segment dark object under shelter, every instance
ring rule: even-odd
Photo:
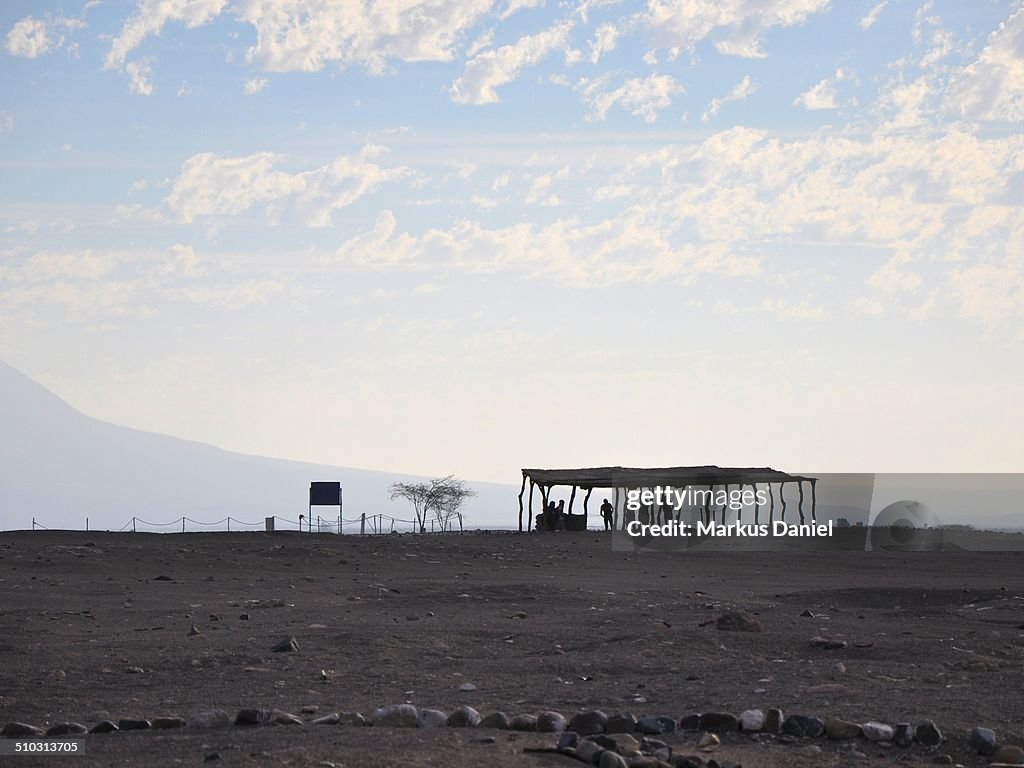
[[[628,491],[660,488],[709,490],[713,492],[748,489],[754,492],[755,500],[752,504],[755,524],[759,522],[760,505],[756,500],[757,492],[767,490],[769,522],[775,520],[776,492],[781,506],[779,519],[784,520],[787,507],[786,484],[797,485],[799,521],[804,524],[804,482],[810,484],[810,506],[811,522],[816,521],[816,478],[791,474],[770,468],[727,468],[708,465],[689,467],[638,468],[620,466],[572,469],[522,469],[523,480],[519,496],[519,531],[523,532],[524,512],[528,512],[530,523],[534,520],[534,490],[538,490],[542,509],[546,508],[552,489],[560,486],[571,489],[564,526],[566,530],[587,530],[588,501],[594,489],[606,489],[614,495],[614,529],[626,526],[628,515],[624,509]],[[718,505],[706,500],[700,513],[705,521],[716,520],[720,509],[720,521],[725,523],[728,511],[726,504]],[[582,514],[574,514],[573,509],[578,489],[585,491]],[[645,513],[652,517],[658,512],[648,507]],[[528,501],[523,507],[528,484],[529,488]],[[737,520],[741,519],[742,510],[737,510]]]

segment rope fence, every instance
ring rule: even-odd
[[[153,522],[134,516],[115,531],[120,532],[181,533],[224,530],[229,531],[286,530],[315,533],[374,535],[416,532],[420,530],[416,519],[403,519],[384,514],[363,515],[357,517],[326,519],[318,515],[314,518],[301,515],[294,519],[277,516],[268,517],[261,521],[251,522],[228,516],[212,522],[198,520],[185,516],[166,522]],[[443,527],[437,519],[425,521],[422,533],[450,532],[457,530],[450,525]],[[48,531],[52,529],[32,517],[32,530]],[[96,530],[90,527],[89,518],[85,518],[85,531]]]

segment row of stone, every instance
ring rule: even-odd
[[[331,713],[309,721],[317,725],[372,725],[386,727],[473,727],[553,733],[570,732],[584,737],[599,734],[634,734],[656,736],[681,731],[761,733],[777,735],[782,741],[825,736],[836,741],[852,740],[859,737],[885,745],[909,746],[916,742],[928,747],[938,747],[945,739],[933,721],[925,720],[915,725],[908,723],[889,724],[872,721],[862,724],[834,718],[825,719],[799,714],[784,717],[780,709],[749,709],[737,716],[730,713],[717,712],[689,715],[678,720],[661,716],[634,717],[631,713],[620,713],[609,716],[597,709],[580,712],[567,721],[562,714],[552,711],[510,717],[500,710],[483,717],[473,707],[461,706],[449,714],[437,709],[419,708],[410,704],[394,704],[377,709],[368,719],[359,713]],[[45,729],[19,722],[7,723],[0,735],[7,738],[50,737],[151,729],[198,728],[256,725],[302,725],[305,721],[293,714],[276,710],[241,709],[233,720],[223,710],[216,709],[197,713],[187,720],[176,716],[141,719],[103,720],[90,728],[75,722],[60,723]],[[999,746],[994,731],[979,727],[969,733],[968,742],[972,749],[999,762],[1024,765],[1024,749],[1007,745]]]

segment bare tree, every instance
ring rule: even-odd
[[[466,499],[477,494],[462,481],[453,475],[418,483],[395,483],[390,486],[391,499],[404,498],[413,505],[417,526],[420,532],[425,532],[426,521],[431,514],[436,519],[441,530],[450,530],[453,519],[458,518],[461,531],[463,524],[463,518],[460,509]]]

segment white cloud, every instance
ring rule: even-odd
[[[5,38],[5,48],[10,55],[23,57],[35,58],[48,52],[54,47],[54,41],[50,35],[47,22],[29,16],[17,22],[8,33]]]
[[[514,14],[521,10],[542,7],[545,5],[545,0],[508,0],[505,8],[499,16],[500,20],[506,20]]]
[[[493,0],[403,0],[399,2],[337,2],[333,0],[239,0],[232,7],[237,16],[255,27],[258,41],[248,52],[248,61],[259,63],[266,71],[319,71],[332,62],[340,65],[359,64],[374,72],[382,72],[389,59],[411,62],[453,60],[455,43],[493,6]]]
[[[310,227],[331,227],[331,213],[371,193],[382,184],[408,177],[411,173],[404,167],[385,167],[374,160],[383,152],[382,148],[369,145],[356,155],[342,155],[326,165],[308,171],[290,172],[278,168],[285,160],[281,156],[266,152],[235,158],[206,153],[195,155],[185,161],[164,204],[176,219],[188,223],[201,217],[241,215],[258,206],[263,206],[270,224],[293,218]]]
[[[760,48],[760,37],[771,27],[787,27],[800,24],[813,14],[825,11],[829,5],[829,0],[776,0],[772,2],[755,0],[648,0],[645,19],[660,47],[668,48],[679,47],[688,49],[722,29],[723,35],[714,44],[722,54],[759,58],[765,55]]]
[[[462,74],[451,86],[450,92],[453,102],[468,104],[481,104],[494,103],[500,100],[495,89],[516,79],[523,68],[537,64],[553,51],[566,48],[572,23],[564,22],[537,34],[521,38],[516,43],[480,53],[466,63]]]
[[[190,28],[195,28],[210,22],[220,14],[227,4],[228,0],[138,0],[135,14],[124,23],[118,35],[113,39],[110,50],[104,60],[104,66],[109,69],[119,69],[124,67],[129,54],[149,36],[159,34],[167,22],[180,21]]]
[[[41,19],[28,16],[14,24],[5,37],[4,48],[10,55],[33,59],[64,47],[66,40],[64,32],[80,28],[85,24],[80,20],[61,17]]]
[[[269,80],[265,78],[253,78],[246,81],[243,88],[243,93],[248,96],[258,94],[269,84]]]
[[[606,23],[600,26],[595,32],[594,39],[589,43],[590,51],[589,59],[592,64],[597,64],[603,54],[613,51],[621,32],[614,25]]]
[[[881,0],[863,17],[861,19],[859,23],[862,30],[868,30],[875,24],[883,11],[888,4],[889,0]]]
[[[129,91],[132,93],[147,96],[153,94],[153,87],[150,78],[152,74],[150,60],[149,57],[129,62],[125,66],[125,71],[129,78]]]
[[[1024,121],[1024,6],[1016,10],[999,28],[990,35],[984,48],[976,61],[963,69],[951,80],[948,97],[948,107],[968,119],[1016,122]]]
[[[752,81],[749,75],[748,75],[730,91],[730,93],[721,99],[717,98],[712,99],[702,117],[702,122],[707,122],[713,117],[717,115],[724,104],[728,102],[745,100],[757,90],[757,84]]]
[[[793,102],[794,106],[802,106],[808,111],[837,109],[839,105],[837,99],[836,83],[845,79],[847,75],[844,70],[838,69],[833,78],[825,78],[797,97]]]
[[[573,88],[580,93],[582,99],[590,108],[589,120],[604,121],[610,109],[616,105],[644,119],[645,122],[652,123],[656,121],[658,113],[671,105],[672,96],[685,90],[681,84],[669,75],[655,75],[644,78],[629,79],[617,88],[609,90],[607,86],[610,79],[608,75],[593,79],[581,78]]]

